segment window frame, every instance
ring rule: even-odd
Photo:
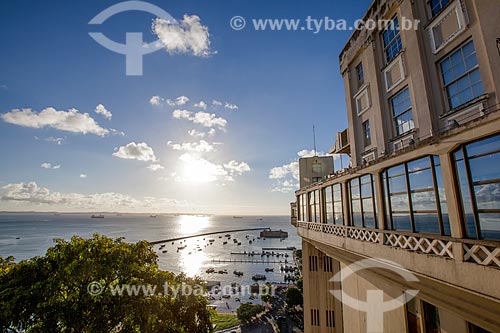
[[[397,137],[402,136],[410,132],[415,129],[415,121],[413,115],[413,107],[412,103],[411,92],[408,85],[394,94],[389,98],[389,102],[391,111],[392,122],[394,127],[395,136]],[[393,102],[396,98],[403,94],[406,91],[408,91],[408,97],[410,106],[402,111],[395,115],[394,103]],[[406,131],[399,132],[399,128],[403,128],[406,123],[410,122],[410,120],[406,121],[402,125],[398,125],[397,120],[399,118],[407,113],[411,114],[411,123],[412,123],[411,127]]]
[[[362,123],[363,133],[363,140],[364,146],[365,148],[371,145],[371,133],[370,120],[367,120]]]
[[[358,86],[358,90],[365,82],[364,77],[364,70],[363,63],[361,62],[355,67],[356,71],[356,74]]]
[[[464,231],[464,237],[468,239],[487,240],[500,241],[500,238],[486,238],[482,236],[483,232],[481,226],[481,221],[480,214],[500,214],[500,209],[479,209],[476,195],[475,186],[480,185],[480,187],[483,183],[490,184],[500,184],[500,177],[487,180],[474,181],[470,165],[470,160],[476,158],[488,156],[500,153],[500,150],[495,150],[472,156],[468,156],[467,147],[473,144],[496,137],[500,140],[500,134],[496,133],[479,139],[467,142],[462,144],[451,153],[452,157],[454,171],[455,185],[458,188],[460,197],[459,200],[462,227]],[[466,213],[463,197],[463,191],[460,182],[460,177],[457,165],[456,153],[462,152],[462,160],[464,164],[467,190],[469,191],[471,208],[475,231],[476,235],[474,236],[468,233]]]
[[[483,80],[480,70],[479,62],[477,58],[477,53],[474,41],[473,39],[469,39],[451,51],[440,60],[439,59],[438,65],[440,73],[440,77],[442,85],[445,95],[448,106],[448,111],[450,111],[458,109],[477,98],[485,94]],[[474,54],[476,58],[476,65],[473,67],[465,71],[451,81],[446,83],[444,76],[445,72],[443,70],[443,64],[451,59],[451,57],[461,51],[461,64],[466,64],[466,58],[464,57],[463,50],[470,43],[474,49]],[[453,85],[458,83],[458,82],[467,77],[468,79],[468,87],[472,92],[472,98],[466,101],[462,102],[462,100],[460,105],[453,106],[452,101],[452,97],[449,92],[448,88]],[[471,74],[477,71],[479,72],[480,81],[476,81],[474,85],[470,79]],[[474,88],[472,87],[480,83],[482,87],[482,94],[474,95]],[[460,99],[461,92],[467,91],[465,90],[460,91],[454,96],[458,96]]]
[[[398,15],[396,14],[387,25],[381,33],[382,39],[382,43],[384,55],[384,59],[386,64],[390,64],[403,50],[403,41],[402,43],[400,24]],[[393,38],[386,43],[386,39],[383,35],[390,30],[394,30],[396,32]],[[400,44],[400,48],[397,52],[393,53],[389,56],[388,52],[391,48],[394,43]],[[397,22],[397,29],[395,24],[394,22]]]
[[[344,225],[344,219],[345,221],[344,215],[342,189],[342,183],[338,183],[323,187],[322,191],[324,199],[324,214],[325,218],[324,220],[326,224],[339,225]],[[329,223],[328,218],[328,212],[329,214],[328,208],[331,208],[332,218],[332,223]],[[335,219],[337,213],[340,213],[341,218],[341,223],[336,223],[336,217]],[[335,209],[335,204],[338,204],[340,201],[340,212]],[[331,196],[329,199],[326,193],[329,188],[331,192]],[[339,192],[338,193],[338,199],[335,193]],[[338,187],[338,190],[335,188]]]
[[[431,19],[436,17],[454,1],[452,0],[437,0],[439,3],[438,5],[434,5],[432,4],[434,0],[428,0],[427,2],[431,17]],[[438,7],[440,6],[439,10],[435,11],[433,10]],[[442,3],[445,2],[444,4]]]
[[[372,174],[365,174],[358,177],[353,178],[349,179],[347,183],[349,190],[349,199],[350,217],[349,226],[354,227],[361,228],[378,229],[379,225],[377,215],[377,209],[376,186],[375,182],[376,180],[376,176]],[[363,201],[367,199],[371,199],[372,203],[373,210],[374,226],[366,226],[365,219],[365,213]],[[354,225],[353,204],[354,200],[359,201],[360,209],[361,222],[361,226]],[[369,176],[371,181],[371,197],[364,197],[363,195],[362,188],[364,183],[362,183],[361,179],[368,176]],[[352,182],[357,180],[359,194],[359,198],[353,200],[352,192]]]
[[[416,230],[415,214],[424,213],[431,213],[437,215],[439,232],[437,235],[444,236],[451,236],[445,234],[442,202],[439,190],[438,178],[436,172],[436,165],[435,158],[439,159],[439,155],[425,155],[385,168],[382,172],[382,178],[384,194],[383,198],[385,202],[384,206],[386,210],[387,226],[387,230],[398,231],[408,231],[413,233],[432,234],[437,234],[430,232]],[[427,192],[434,193],[434,197],[436,206],[436,210],[414,210],[412,194]],[[411,174],[420,172],[430,170],[432,178],[432,188],[422,189],[412,189],[410,179]],[[407,195],[408,211],[393,211],[392,206],[392,196],[402,196]],[[410,225],[410,230],[396,229],[393,215],[398,215],[408,213]],[[390,187],[390,178],[404,177],[406,191],[400,192],[391,192]],[[429,161],[429,167],[424,168],[410,173],[407,165],[413,162],[426,159],[426,157]],[[388,171],[397,167],[403,167],[403,173],[390,177]],[[440,160],[439,162],[439,168],[442,168]],[[448,219],[448,228],[450,223]],[[451,233],[451,229],[448,229]]]

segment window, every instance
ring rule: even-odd
[[[429,4],[431,11],[433,17],[440,13],[443,8],[451,1],[449,0],[430,0],[429,3]]]
[[[307,215],[307,195],[305,194],[301,194],[299,197],[299,220],[302,221],[306,221],[308,220]]]
[[[461,147],[454,153],[455,167],[461,195],[463,220],[468,238],[500,240],[500,173],[498,166],[500,163],[500,135],[495,136],[468,144]]]
[[[320,326],[320,315],[319,310],[315,309],[311,309],[311,322],[312,326]]]
[[[450,235],[450,230],[448,212],[440,164],[438,156],[427,156],[416,160],[397,165],[385,170],[383,176],[385,192],[386,207],[388,214],[389,225],[390,229],[406,231],[432,233],[443,235]]]
[[[371,139],[370,124],[368,120],[362,124],[363,130],[364,146],[366,147],[370,145],[371,145]]]
[[[335,327],[335,322],[334,311],[332,310],[326,310],[326,315],[327,327]]]
[[[351,220],[353,226],[362,227],[377,228],[376,210],[375,185],[373,175],[366,175],[361,177],[353,179],[349,182],[351,201]]]
[[[472,40],[461,48],[450,55],[440,63],[442,78],[447,94],[449,104],[452,110],[470,101],[484,93],[483,85],[478,66],[478,63],[473,42]]]
[[[405,89],[392,98],[391,99],[391,104],[393,115],[393,120],[395,125],[396,135],[397,136],[401,135],[413,129],[414,127],[414,123],[412,113],[412,109],[410,96],[409,89],[405,87]]]
[[[309,256],[309,271],[313,272],[314,271],[318,271],[318,257],[316,256]]]
[[[387,26],[385,30],[382,33],[384,48],[385,57],[387,63],[391,62],[399,53],[402,49],[402,43],[400,33],[399,22],[396,16]]]
[[[423,310],[425,323],[426,333],[441,333],[441,327],[439,314],[439,310],[433,305],[422,301],[423,305]]]
[[[469,333],[493,333],[485,329],[479,327],[471,323],[468,323],[469,331]]]
[[[356,65],[356,71],[358,86],[358,88],[362,86],[364,83],[364,75],[363,66],[361,62],[357,67]]]
[[[326,214],[325,219],[326,217],[326,223],[330,224],[343,225],[343,214],[342,197],[341,184],[334,184],[336,185],[329,186],[324,189],[325,200],[326,210],[325,209]]]
[[[320,163],[313,163],[312,166],[312,172],[315,173],[322,173],[322,164]]]
[[[313,191],[308,193],[309,197],[309,221],[311,222],[315,222],[320,223],[320,201],[319,190],[315,190]]]
[[[326,256],[324,257],[323,258],[323,271],[326,272],[333,272],[333,259],[330,257]]]

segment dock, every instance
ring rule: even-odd
[[[200,234],[185,236],[179,237],[163,240],[153,241],[149,242],[150,244],[155,245],[164,243],[173,242],[186,239],[213,235],[220,234],[234,233],[238,232],[249,231],[254,231],[271,230],[270,226],[267,228],[256,228],[244,229],[228,230],[212,232]]]
[[[213,258],[212,263],[244,263],[263,264],[269,264],[273,263],[280,264],[287,264],[291,263],[287,260],[281,261],[272,260],[268,261],[264,260],[244,260],[224,259],[214,259]]]
[[[263,247],[262,250],[265,251],[293,251],[297,249],[294,247],[278,248],[271,248]]]

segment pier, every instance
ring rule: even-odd
[[[263,264],[273,264],[271,263],[280,264],[287,264],[291,263],[287,260],[281,261],[272,260],[268,261],[264,260],[244,260],[224,259],[214,259],[213,258],[212,263],[244,263]]]
[[[221,234],[232,233],[247,231],[254,231],[271,230],[270,226],[267,228],[257,228],[243,229],[229,230],[213,232],[199,234],[193,235],[174,238],[163,240],[148,242],[153,245],[154,245],[171,242],[175,242],[175,241],[206,236]]]

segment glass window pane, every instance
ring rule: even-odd
[[[361,210],[360,200],[352,200],[352,215],[353,225],[355,226],[362,227],[362,223]]]
[[[471,159],[469,159],[469,163],[472,176],[474,182],[487,180],[498,179],[500,178],[500,173],[499,169],[500,161],[500,153],[495,153],[497,154],[488,155]]]
[[[460,192],[462,200],[462,205],[464,212],[465,227],[466,231],[468,237],[473,238],[477,238],[477,235],[474,220],[471,198],[467,180],[466,173],[465,165],[463,159],[458,161],[456,160],[462,157],[462,153],[455,153],[456,167],[457,175],[460,188]]]
[[[404,194],[400,195],[392,195],[391,198],[391,207],[393,212],[408,212],[410,211],[409,207],[408,198],[407,194]]]
[[[496,183],[494,184],[478,185],[474,187],[476,202],[479,209],[500,209],[500,183]]]
[[[410,188],[413,191],[423,189],[433,189],[434,187],[432,171],[430,168],[426,170],[419,171],[409,174]]]
[[[368,228],[376,228],[375,217],[376,216],[372,213],[364,213],[364,219],[365,227]]]
[[[343,213],[342,203],[340,202],[336,202],[334,205],[334,223],[337,224],[342,225],[343,223],[343,218],[342,211]]]
[[[393,214],[393,222],[394,230],[407,231],[411,231],[411,225],[409,212],[405,214]]]
[[[415,215],[414,213],[415,231],[418,232],[422,232],[439,234],[440,233],[439,226],[439,222],[437,213],[432,213],[434,214],[429,213],[423,214],[416,213]]]
[[[407,192],[406,177],[402,176],[398,176],[398,177],[389,178],[389,187],[390,193],[398,193]]]
[[[325,202],[328,203],[332,202],[332,188],[333,187],[329,186],[327,187],[326,187],[324,191],[325,195]]]
[[[435,195],[434,190],[430,191],[413,193],[411,194],[412,200],[413,211],[436,211],[437,213],[437,207]]]
[[[352,199],[356,199],[360,197],[359,183],[359,179],[357,178],[350,181],[350,185],[351,197]]]
[[[493,239],[497,240],[500,239],[500,214],[497,213],[493,214],[481,213],[483,214],[479,214],[481,234],[482,238],[487,239]]]
[[[499,135],[489,138],[476,142],[467,145],[466,150],[468,158],[473,158],[474,156],[481,155],[497,151],[500,151],[500,137]]]

